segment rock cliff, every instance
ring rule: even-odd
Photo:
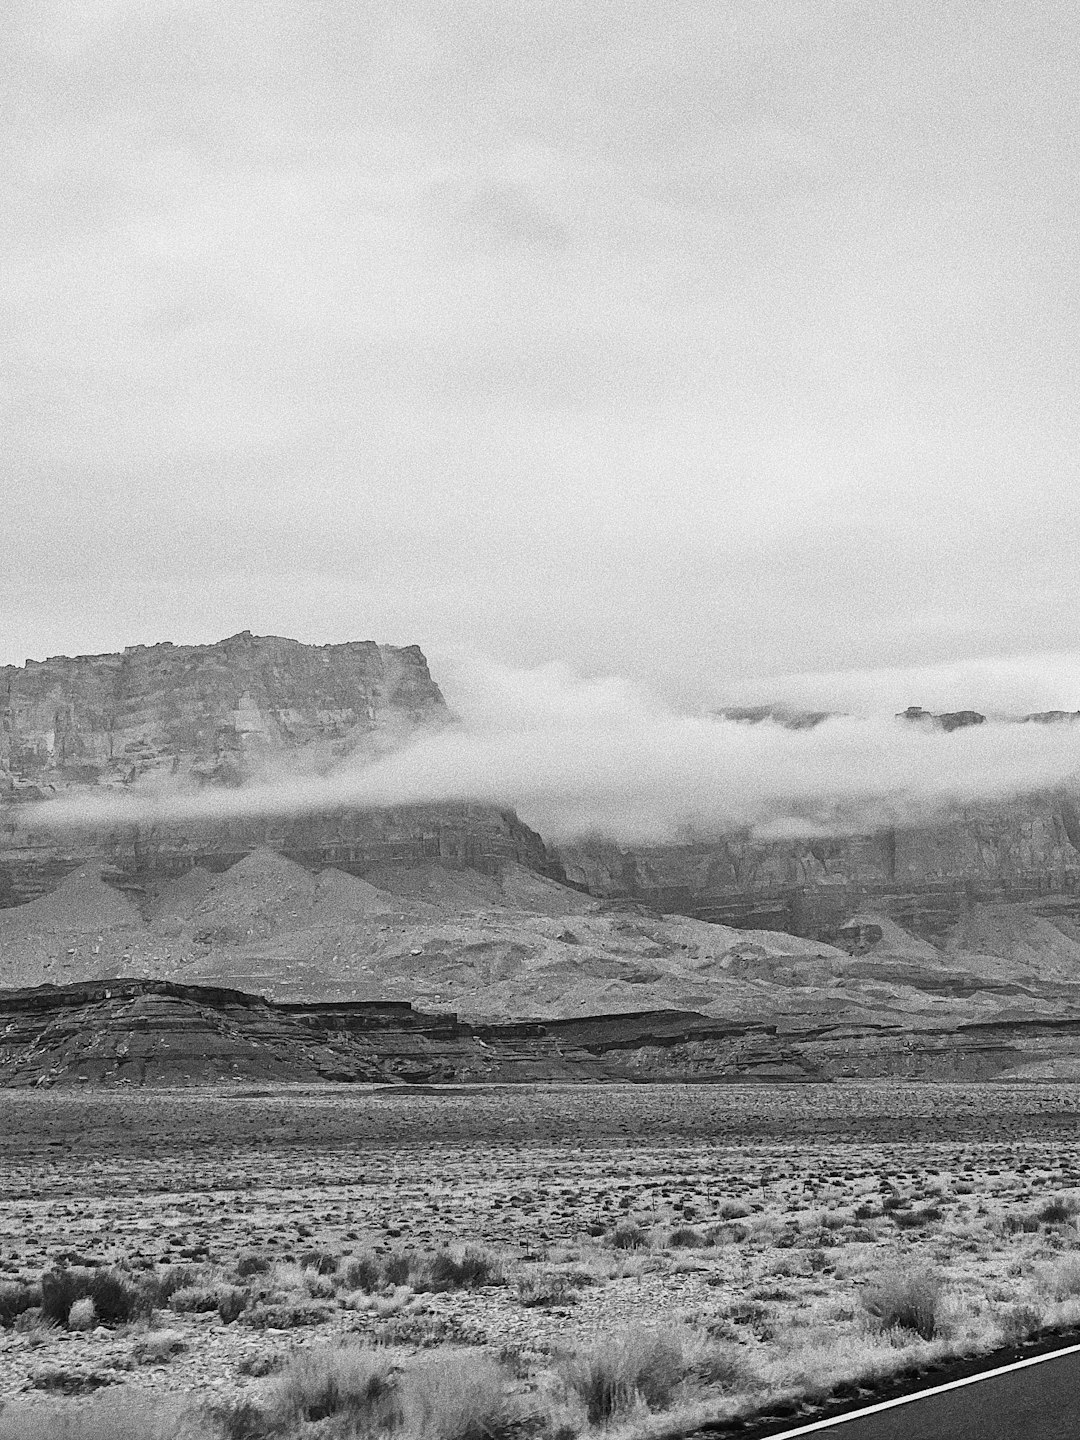
[[[972,903],[982,900],[1024,901],[1080,891],[1080,808],[1072,795],[1059,793],[1023,796],[1002,804],[973,806],[955,811],[928,825],[887,829],[876,834],[822,839],[759,840],[743,834],[683,845],[624,847],[598,841],[564,848],[559,853],[567,879],[602,897],[634,901],[736,926],[758,926],[831,940],[847,915],[868,905],[883,910],[916,933],[939,941]]]
[[[388,733],[449,718],[444,700],[418,647],[396,648],[367,641],[317,647],[278,637],[257,637],[244,632],[215,644],[202,646],[134,646],[119,654],[53,658],[0,668],[0,797],[30,799],[81,786],[122,786],[156,775],[178,776],[204,783],[235,784],[257,776],[282,757],[311,771],[324,767]]]
[[[262,778],[323,773],[347,757],[380,753],[423,726],[445,724],[452,717],[418,647],[397,648],[364,641],[318,647],[245,632],[209,646],[133,646],[121,654],[65,657],[0,668],[0,906],[19,905],[49,892],[70,872],[94,860],[121,886],[184,873],[196,864],[219,872],[259,847],[270,847],[314,866],[331,864],[359,875],[380,864],[431,862],[489,870],[513,860],[545,873],[553,864],[540,838],[508,810],[476,805],[418,806],[150,823],[58,828],[34,801],[94,794],[165,782],[187,789],[231,787]]]
[[[1080,1069],[1080,1020],[1009,1020],[963,1025],[951,1031],[839,1023],[787,1033],[775,1024],[716,1020],[695,1012],[671,1009],[508,1024],[469,1024],[450,1012],[422,1012],[403,1002],[278,1003],[233,989],[118,977],[115,981],[0,991],[0,1088],[80,1085],[175,1086],[236,1082],[513,1083],[540,1081],[731,1082],[820,1082],[843,1078],[895,1076],[926,1080],[1074,1078]]]

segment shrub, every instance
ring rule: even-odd
[[[1037,1219],[1046,1225],[1061,1225],[1067,1223],[1076,1212],[1076,1204],[1061,1197],[1057,1197],[1046,1204],[1037,1214]]]
[[[672,1231],[667,1242],[670,1246],[676,1248],[698,1248],[705,1244],[704,1236],[698,1230],[691,1226],[683,1226]]]
[[[488,1285],[501,1284],[504,1280],[503,1270],[499,1258],[479,1248],[467,1247],[460,1258],[456,1258],[449,1252],[441,1252],[432,1257],[427,1266],[420,1288],[436,1292],[442,1292],[458,1289],[473,1289]]]
[[[884,1329],[902,1328],[912,1330],[926,1340],[932,1339],[939,1327],[943,1290],[942,1280],[932,1274],[907,1271],[893,1271],[884,1273],[864,1289],[861,1298],[864,1309]]]
[[[1032,1304],[1022,1303],[1012,1306],[998,1317],[1004,1345],[1019,1345],[1040,1331],[1044,1325],[1044,1318],[1040,1309]]]
[[[410,1252],[395,1252],[384,1260],[382,1267],[383,1283],[389,1285],[396,1286],[408,1283],[413,1271],[418,1268],[418,1258]]]
[[[200,1285],[192,1285],[177,1290],[170,1296],[169,1305],[173,1310],[182,1313],[205,1313],[218,1309],[218,1293],[215,1287]]]
[[[26,1408],[16,1403],[5,1407],[0,1415],[0,1440],[181,1440],[192,1435],[190,1416],[179,1401],[154,1397],[143,1392],[128,1391],[121,1394],[99,1394],[77,1405],[39,1402]]]
[[[576,1289],[571,1278],[560,1270],[531,1270],[519,1276],[516,1287],[518,1298],[523,1305],[529,1308],[558,1305],[569,1305],[577,1302]]]
[[[369,1252],[349,1259],[343,1263],[342,1278],[346,1288],[353,1291],[361,1291],[366,1294],[372,1294],[381,1287],[381,1272],[377,1258]]]
[[[247,1252],[239,1257],[235,1267],[235,1271],[238,1278],[249,1278],[255,1275],[264,1274],[269,1270],[269,1261],[263,1256],[253,1252]]]
[[[133,1346],[133,1354],[139,1362],[147,1364],[164,1363],[187,1349],[187,1344],[182,1334],[175,1330],[167,1330],[151,1331],[137,1338]]]
[[[1039,1229],[1040,1223],[1039,1216],[1032,1214],[1008,1215],[1002,1222],[1002,1230],[1005,1234],[1028,1233],[1036,1233]]]
[[[38,1305],[41,1298],[39,1290],[35,1287],[13,1281],[0,1282],[0,1327],[8,1327],[14,1324],[18,1316]]]
[[[270,1394],[268,1408],[271,1419],[280,1428],[347,1415],[355,1426],[369,1432],[390,1429],[397,1423],[399,1408],[397,1389],[389,1360],[373,1351],[356,1346],[319,1346],[299,1352],[290,1359]]]
[[[281,1301],[264,1303],[250,1306],[243,1312],[244,1323],[254,1328],[288,1329],[317,1325],[327,1319],[331,1312],[329,1306],[316,1302]]]
[[[410,1433],[428,1440],[495,1440],[521,1428],[521,1421],[508,1397],[504,1372],[494,1361],[483,1355],[458,1352],[438,1355],[417,1363],[406,1375],[403,1390],[403,1408]]]
[[[85,1270],[60,1267],[43,1273],[41,1280],[41,1307],[44,1316],[58,1324],[66,1325],[75,1302],[87,1299],[92,1301],[98,1320],[106,1326],[127,1322],[143,1309],[143,1298],[137,1286],[119,1272],[111,1269]]]
[[[198,1267],[187,1265],[168,1266],[161,1272],[148,1274],[141,1277],[138,1283],[139,1294],[138,1313],[149,1315],[154,1307],[166,1306],[176,1291],[196,1284],[201,1273]]]
[[[219,1287],[217,1291],[217,1307],[218,1313],[223,1322],[227,1324],[232,1323],[243,1313],[247,1306],[249,1297],[247,1290],[236,1286],[225,1285]]]
[[[141,1297],[138,1287],[127,1277],[115,1270],[102,1269],[92,1272],[89,1288],[89,1297],[93,1302],[99,1322],[106,1325],[125,1323],[139,1313]]]
[[[651,1409],[664,1409],[671,1403],[675,1390],[685,1377],[688,1364],[679,1338],[636,1327],[618,1337],[605,1337],[565,1362],[561,1369],[563,1382],[584,1404],[590,1424],[597,1425],[630,1408],[640,1399]]]
[[[1039,1288],[1053,1300],[1060,1301],[1080,1294],[1080,1260],[1076,1257],[1068,1257],[1039,1275]]]
[[[302,1253],[299,1263],[306,1269],[314,1269],[319,1275],[326,1276],[332,1275],[336,1272],[339,1262],[339,1256],[329,1251],[323,1250],[312,1250]]]
[[[97,1317],[93,1300],[87,1297],[74,1301],[71,1307],[67,1320],[67,1325],[70,1330],[83,1331],[90,1330],[95,1324]]]
[[[268,1440],[268,1421],[264,1412],[253,1402],[247,1399],[234,1399],[208,1405],[203,1413],[213,1426],[213,1435],[221,1440]]]
[[[920,1228],[925,1225],[941,1219],[942,1213],[939,1207],[931,1205],[919,1210],[900,1210],[894,1212],[893,1219],[898,1228],[905,1229]]]
[[[624,1250],[630,1250],[643,1248],[649,1243],[646,1233],[640,1225],[630,1220],[623,1220],[615,1227],[611,1234],[610,1241],[614,1248]]]

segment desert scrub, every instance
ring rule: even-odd
[[[669,1407],[678,1387],[686,1377],[690,1364],[681,1337],[636,1327],[620,1335],[603,1337],[563,1362],[560,1371],[565,1388],[583,1404],[590,1425],[599,1425],[641,1403],[654,1411]]]
[[[422,1268],[423,1262],[419,1256],[410,1251],[397,1251],[386,1257],[382,1264],[382,1283],[387,1286],[400,1286],[408,1283],[415,1273]]]
[[[249,1296],[248,1292],[245,1288],[229,1285],[223,1285],[218,1287],[216,1294],[217,1304],[217,1310],[220,1318],[224,1323],[229,1324],[237,1320],[247,1307]]]
[[[206,1313],[218,1309],[218,1292],[216,1287],[205,1285],[191,1285],[177,1290],[170,1296],[169,1303],[170,1308],[179,1313]]]
[[[933,1273],[904,1270],[885,1271],[864,1288],[860,1297],[863,1308],[882,1330],[897,1329],[911,1330],[927,1341],[932,1339],[940,1328],[944,1286],[942,1280]]]
[[[270,1267],[270,1262],[266,1257],[256,1252],[246,1252],[237,1259],[234,1272],[239,1279],[243,1279],[266,1273]]]
[[[300,1263],[303,1268],[315,1270],[320,1276],[333,1276],[339,1268],[340,1256],[333,1252],[325,1250],[310,1250],[301,1254]]]
[[[396,1428],[400,1422],[400,1406],[397,1380],[389,1360],[375,1351],[358,1346],[328,1346],[311,1347],[298,1353],[289,1360],[271,1390],[266,1407],[271,1431],[286,1432],[303,1422],[321,1421],[334,1417],[348,1417],[355,1429],[375,1433]]]
[[[1037,1271],[1036,1281],[1039,1291],[1052,1300],[1059,1302],[1080,1295],[1080,1257],[1071,1256],[1065,1258],[1053,1265]]]
[[[382,1269],[376,1256],[369,1251],[360,1255],[344,1258],[339,1268],[340,1277],[344,1288],[350,1291],[359,1291],[366,1294],[372,1294],[383,1286]]]
[[[506,1283],[504,1269],[499,1256],[478,1247],[466,1247],[459,1256],[447,1251],[440,1252],[430,1258],[423,1270],[414,1280],[415,1289],[439,1293],[459,1289],[473,1289]]]
[[[405,1421],[409,1434],[427,1440],[496,1440],[529,1428],[520,1410],[508,1393],[506,1373],[494,1360],[481,1354],[457,1351],[434,1355],[415,1364],[404,1377],[402,1399]]]
[[[692,1226],[681,1226],[671,1231],[667,1239],[668,1246],[672,1248],[702,1248],[706,1243],[705,1238],[701,1232]]]
[[[283,1299],[249,1304],[240,1317],[243,1323],[257,1329],[282,1329],[301,1328],[321,1324],[332,1315],[332,1307],[326,1304],[313,1301]]]
[[[40,1288],[16,1281],[0,1281],[0,1327],[6,1328],[12,1326],[20,1315],[41,1304]]]
[[[1080,1205],[1075,1196],[1059,1196],[1045,1204],[1037,1213],[1037,1219],[1042,1223],[1049,1226],[1055,1226],[1064,1225],[1074,1218],[1080,1209]]]
[[[648,1234],[637,1222],[630,1220],[625,1220],[618,1223],[610,1233],[609,1242],[614,1248],[622,1250],[633,1250],[648,1247]]]
[[[41,1277],[41,1307],[43,1316],[59,1325],[67,1325],[73,1307],[78,1301],[91,1300],[98,1323],[108,1326],[126,1323],[148,1308],[140,1288],[128,1277],[113,1269],[97,1269],[91,1270],[61,1267],[43,1273]]]
[[[132,1346],[132,1356],[139,1364],[163,1364],[177,1355],[185,1352],[188,1347],[184,1336],[177,1330],[163,1329],[165,1330],[151,1330],[136,1338]]]
[[[77,1405],[57,1401],[25,1407],[15,1402],[0,1409],[0,1440],[202,1440],[208,1433],[199,1418],[183,1402],[152,1396],[144,1392],[132,1392],[98,1394]]]
[[[1000,1330],[1002,1343],[1007,1346],[1013,1346],[1021,1344],[1042,1330],[1045,1322],[1042,1310],[1034,1304],[1021,1302],[1013,1305],[996,1316]]]
[[[530,1269],[519,1275],[516,1282],[516,1293],[521,1304],[528,1308],[577,1304],[578,1296],[573,1277],[564,1271],[552,1269]]]

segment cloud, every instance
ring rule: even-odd
[[[514,670],[459,654],[444,685],[457,717],[454,725],[418,734],[401,748],[370,763],[347,765],[323,777],[249,786],[246,790],[181,794],[166,790],[91,801],[50,801],[36,815],[44,823],[205,817],[436,802],[475,801],[512,807],[547,838],[558,842],[596,833],[624,842],[667,842],[748,827],[763,835],[848,833],[925,820],[952,806],[980,803],[1072,784],[1080,768],[1080,726],[995,722],[950,733],[886,717],[840,716],[800,732],[769,722],[749,726],[709,715],[678,713],[642,688],[616,676],[585,680],[561,664]]]
[[[787,703],[809,709],[823,708],[863,714],[894,714],[914,703],[936,712],[971,708],[990,715],[1006,716],[1052,710],[1080,711],[1080,652],[1053,652],[1044,654],[975,658],[934,665],[791,674],[748,681],[730,690],[732,703]]]
[[[207,640],[248,627],[322,641],[375,635],[403,643],[463,639],[522,667],[555,656],[633,676],[690,704],[741,676],[1070,645],[1077,631],[1076,256],[1075,114],[1080,7],[1051,0],[1020,6],[953,0],[913,7],[834,0],[556,0],[520,5],[481,0],[41,0],[15,7],[2,36],[6,99],[0,158],[12,197],[0,216],[5,565],[0,566],[0,658],[121,648],[135,639]]]

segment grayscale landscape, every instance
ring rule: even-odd
[[[758,1440],[862,1410],[904,1423],[908,1396],[942,1384],[959,1429],[997,1405],[1071,1434],[1065,1349],[1080,1345],[1080,491],[1076,390],[1080,10],[1064,1],[658,0],[25,0],[2,28],[0,287],[0,1440]]]

